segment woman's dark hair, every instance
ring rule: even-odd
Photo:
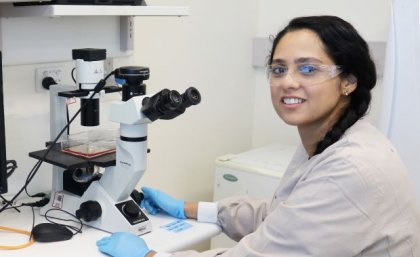
[[[340,139],[346,130],[367,113],[371,99],[371,89],[376,85],[376,70],[375,65],[371,58],[368,46],[365,40],[361,37],[353,26],[340,18],[333,16],[311,16],[307,17],[299,17],[291,20],[287,26],[277,34],[273,41],[273,45],[269,59],[268,64],[272,63],[275,49],[278,43],[286,33],[302,29],[308,29],[316,33],[325,47],[326,54],[333,60],[336,65],[340,65],[342,68],[341,78],[347,78],[353,75],[357,80],[357,88],[348,96],[350,99],[347,109],[343,111],[341,115],[337,121],[317,145],[314,155],[321,153],[328,147]]]

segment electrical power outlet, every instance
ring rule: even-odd
[[[56,83],[60,83],[62,79],[63,73],[63,68],[59,67],[49,67],[45,68],[37,68],[35,73],[35,88],[36,92],[45,92],[47,89],[44,88],[42,84],[43,79],[49,77],[53,78]]]

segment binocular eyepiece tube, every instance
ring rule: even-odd
[[[175,90],[164,89],[152,96],[144,98],[142,104],[141,112],[145,115],[152,121],[159,119],[172,119],[185,112],[185,109],[193,105],[200,103],[201,99],[201,95],[197,89],[193,87],[190,87],[182,94]],[[124,81],[122,92],[122,100],[127,101],[134,96],[145,95],[146,91],[146,85],[142,82],[150,78],[150,71],[148,67],[136,66],[125,66],[127,67],[122,67],[115,70],[115,78],[120,79]]]
[[[159,119],[169,120],[174,118],[185,112],[186,108],[198,104],[201,100],[201,96],[198,90],[193,87],[189,87],[182,95],[175,90],[164,89],[159,92],[151,97],[144,98],[142,105],[141,112],[145,115],[152,121]]]

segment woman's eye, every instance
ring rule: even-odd
[[[287,68],[283,66],[275,66],[277,67],[272,67],[272,73],[278,75],[282,75],[286,73],[287,73]]]
[[[306,74],[308,75],[316,72],[317,70],[318,72],[318,68],[314,65],[304,64],[305,65],[300,65],[299,68],[299,72],[302,74]]]

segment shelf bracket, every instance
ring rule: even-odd
[[[121,16],[120,19],[120,50],[123,51],[130,51],[134,49],[134,42],[133,44],[134,38],[134,16]]]

